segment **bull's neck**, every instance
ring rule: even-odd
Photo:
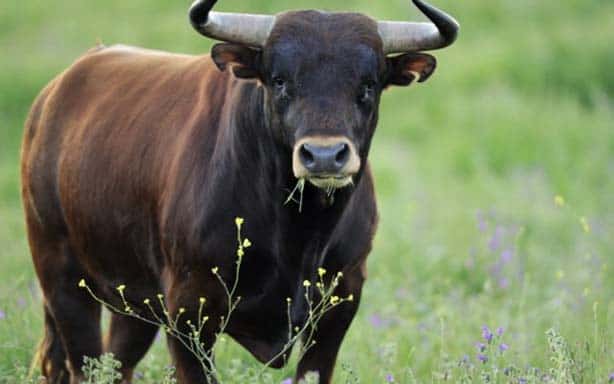
[[[232,94],[228,99],[232,101],[227,107],[223,117],[228,124],[225,131],[219,133],[222,137],[217,143],[222,145],[217,152],[218,160],[223,166],[224,173],[219,174],[220,182],[231,183],[235,192],[239,193],[237,200],[242,200],[242,196],[254,204],[254,196],[258,200],[266,197],[273,199],[280,184],[288,183],[291,172],[290,166],[291,154],[277,141],[268,121],[264,101],[265,97],[263,88],[252,82],[238,81],[232,89]]]

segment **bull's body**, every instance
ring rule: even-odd
[[[169,319],[182,318],[172,326],[185,335],[206,315],[209,319],[195,335],[207,358],[200,361],[184,346],[185,338],[169,337],[169,346],[180,384],[215,382],[204,373],[215,371],[211,351],[230,306],[225,287],[238,285],[233,300],[241,299],[224,330],[261,361],[279,368],[287,359],[279,354],[302,325],[314,340],[298,363],[297,380],[311,370],[319,373],[320,383],[330,383],[339,347],[357,310],[377,219],[373,183],[367,159],[378,118],[380,97],[384,88],[426,81],[437,67],[435,57],[417,51],[445,47],[455,40],[459,26],[452,17],[420,0],[412,1],[433,23],[379,22],[361,14],[296,11],[270,16],[212,12],[216,0],[196,0],[190,11],[191,24],[202,34],[226,42],[212,47],[211,56],[187,56],[120,46],[93,48],[41,92],[26,122],[22,160],[23,197],[31,252],[44,295],[46,333],[39,351],[42,372],[50,384],[80,384],[83,358],[110,351],[121,361],[124,383],[130,383],[133,369],[152,343],[159,326],[119,314],[112,315],[109,334],[103,344],[100,332],[100,305],[90,293],[117,307],[126,305],[149,321],[168,308]],[[308,303],[317,304],[322,296],[315,288],[305,294],[308,284],[331,287],[329,302],[339,303],[313,325]],[[236,216],[245,219],[242,236],[249,238],[253,246],[237,251]],[[296,204],[285,204],[298,181],[304,186]],[[343,276],[338,286],[329,280],[340,272]],[[245,251],[238,279],[236,261]],[[77,288],[83,278],[92,292]]]
[[[208,311],[222,315],[225,306],[222,288],[210,271],[216,265],[230,285],[233,279],[236,243],[235,216],[245,217],[245,234],[254,244],[244,257],[238,294],[243,298],[226,331],[264,362],[274,356],[287,341],[286,297],[295,298],[293,324],[305,321],[302,280],[312,278],[318,267],[343,274],[341,292],[357,299],[336,309],[339,318],[321,326],[319,354],[330,344],[334,355],[336,347],[355,311],[364,276],[364,265],[376,224],[376,210],[371,177],[367,171],[352,189],[338,191],[332,206],[323,191],[306,187],[301,213],[296,205],[283,205],[296,182],[291,169],[291,152],[281,151],[263,120],[263,89],[254,81],[239,81],[227,72],[220,72],[207,56],[182,56],[122,47],[93,49],[55,80],[38,96],[26,128],[23,150],[23,194],[34,261],[47,302],[46,311],[57,327],[67,329],[63,343],[79,345],[74,351],[100,352],[100,335],[95,317],[98,307],[87,294],[76,287],[83,277],[105,301],[118,304],[117,286],[125,283],[128,302],[137,304],[164,292],[171,311],[197,303],[199,295],[209,298]],[[155,331],[145,325],[126,321],[133,330],[111,333],[107,348],[125,360],[140,359]],[[315,365],[315,354],[304,359],[304,370],[326,368]],[[67,331],[75,321],[89,324]],[[68,355],[70,362],[82,358]],[[126,351],[119,343],[132,346]]]

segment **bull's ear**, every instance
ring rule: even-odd
[[[431,76],[435,69],[437,63],[435,58],[430,55],[422,53],[409,53],[401,55],[387,58],[388,70],[388,74],[387,85],[407,86],[408,85],[415,81],[422,82],[426,81]]]
[[[211,55],[212,59],[220,70],[223,71],[230,67],[236,77],[248,79],[258,78],[260,74],[260,50],[255,49],[238,44],[224,43],[217,44],[212,48]]]

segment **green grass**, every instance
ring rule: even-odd
[[[477,367],[475,343],[481,339],[481,325],[505,327],[504,341],[511,347],[504,353],[502,366],[553,368],[545,331],[554,327],[567,342],[582,373],[577,383],[606,383],[614,368],[614,97],[613,2],[605,0],[563,0],[559,1],[503,0],[499,2],[438,0],[434,2],[454,14],[463,25],[460,41],[452,48],[435,54],[440,62],[436,75],[424,85],[388,91],[383,100],[381,120],[371,153],[381,214],[380,228],[369,262],[369,275],[361,308],[342,348],[335,382],[345,382],[346,373],[340,366],[347,363],[364,383],[382,383],[389,372],[401,383],[409,382],[407,368],[420,383],[458,382],[456,363],[466,354]],[[0,383],[13,383],[29,365],[35,345],[43,332],[40,299],[28,251],[19,197],[18,160],[22,125],[32,100],[43,85],[99,39],[108,44],[118,42],[180,52],[205,53],[212,43],[193,32],[186,21],[187,3],[149,0],[90,2],[63,0],[48,4],[30,1],[2,3],[0,10],[0,311]],[[408,1],[272,0],[253,2],[220,0],[220,10],[271,12],[292,8],[320,8],[361,11],[380,18],[417,17],[417,11],[407,9]],[[155,383],[161,379],[169,357],[161,339],[137,370],[145,376],[136,382]],[[242,350],[227,339],[219,358],[221,366],[238,370],[257,364]],[[504,249],[512,250],[512,260],[496,268]],[[499,230],[501,244],[494,252],[488,247]],[[552,199],[560,193],[568,204],[558,208]],[[292,368],[274,374],[277,381],[289,376]],[[591,230],[585,233],[579,220],[585,217]]]

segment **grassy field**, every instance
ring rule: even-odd
[[[460,40],[453,48],[435,53],[439,61],[438,73],[424,85],[388,91],[383,99],[382,118],[371,153],[382,220],[369,264],[369,276],[361,308],[341,350],[335,383],[352,382],[354,374],[363,383],[425,383],[460,382],[464,374],[474,375],[466,382],[503,382],[614,383],[614,233],[614,2],[608,0],[531,0],[467,1],[438,0],[434,3],[456,15],[463,27]],[[0,383],[20,383],[42,332],[41,300],[27,247],[19,195],[18,162],[22,125],[31,102],[43,85],[99,40],[109,44],[118,42],[179,52],[206,53],[212,43],[193,32],[185,19],[188,2],[155,0],[105,1],[60,0],[52,2],[4,1],[0,7]],[[221,0],[219,10],[273,12],[291,8],[314,8],[360,11],[379,18],[419,17],[406,0],[267,0],[259,1]],[[138,369],[137,383],[157,383],[169,360],[162,337]],[[224,372],[240,372],[256,364],[245,352],[226,339],[218,359]],[[485,326],[504,329],[488,356],[478,356]],[[273,374],[275,384],[292,374],[291,368]],[[545,333],[551,328],[561,337],[549,340]],[[506,378],[512,367],[514,379]]]

